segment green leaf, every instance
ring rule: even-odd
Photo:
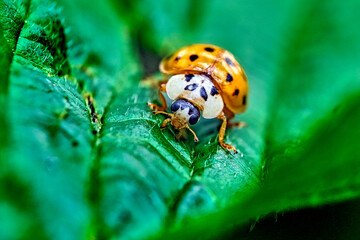
[[[360,134],[356,124],[359,120],[358,111],[360,83],[358,75],[359,69],[358,64],[360,57],[358,53],[360,36],[350,22],[357,22],[359,18],[355,11],[348,11],[353,2],[349,6],[333,1],[325,6],[319,2],[297,6],[290,23],[293,30],[284,32],[284,36],[290,36],[278,53],[278,63],[282,68],[282,72],[276,71],[271,101],[268,107],[267,115],[273,117],[267,121],[264,137],[266,145],[263,154],[263,160],[267,164],[262,187],[251,195],[239,197],[234,204],[218,214],[207,216],[190,225],[186,225],[186,229],[177,229],[169,235],[165,234],[163,238],[181,237],[186,238],[201,234],[205,237],[227,230],[233,226],[267,214],[305,206],[316,206],[359,196],[359,171],[357,161],[359,157],[356,144]],[[224,227],[225,222],[232,223]],[[273,79],[264,79],[269,82]],[[267,86],[269,92],[272,88]]]
[[[115,10],[111,5],[106,2],[99,4],[96,1],[89,5],[89,1],[82,0],[78,1],[59,0],[58,3],[62,9],[62,15],[68,32],[67,36],[69,48],[68,52],[70,64],[73,66],[72,71],[72,77],[74,77],[82,90],[90,93],[95,98],[98,114],[102,114],[112,96],[116,92],[125,91],[130,88],[137,85],[140,79],[141,70],[134,51],[134,47],[130,38],[130,29],[116,14]],[[84,9],[81,14],[78,13],[79,9]]]
[[[68,50],[65,26],[59,8],[53,3],[46,1],[0,1],[1,17],[1,61],[2,65],[1,76],[9,77],[9,84],[2,84],[1,98],[6,98],[4,120],[8,126],[4,135],[8,141],[3,141],[6,145],[1,144],[1,183],[0,187],[1,205],[0,209],[1,215],[7,216],[6,225],[2,225],[0,230],[2,239],[34,238],[41,239],[55,238],[59,239],[82,238],[93,234],[92,224],[93,213],[90,201],[87,200],[89,178],[95,154],[94,149],[99,124],[93,101],[86,89],[92,87],[98,75],[94,73],[91,77],[83,77],[89,75],[85,68],[72,63],[77,57],[67,57],[75,51]],[[103,71],[101,76],[113,76],[114,72],[120,72],[126,62],[133,66],[137,64],[128,62],[135,57],[127,53],[128,57],[117,60],[118,70],[110,73]],[[115,91],[116,83],[102,84],[103,90],[107,88],[107,99]],[[118,49],[123,49],[122,36],[117,35],[110,37],[117,42]],[[79,52],[87,48],[78,41],[74,41]],[[89,33],[96,34],[96,29],[90,29]],[[103,97],[99,97],[100,104]],[[10,55],[8,49],[12,50]]]
[[[354,23],[359,22],[357,2],[283,1],[268,2],[260,0],[250,2],[216,1],[108,1],[96,2],[59,0],[56,4],[46,0],[26,1],[1,0],[0,5],[0,75],[5,84],[1,84],[1,120],[5,130],[1,132],[0,191],[0,214],[7,217],[6,224],[0,225],[0,238],[9,239],[29,238],[52,239],[106,238],[137,239],[156,237],[169,239],[178,238],[219,237],[221,233],[265,215],[308,206],[316,206],[359,197],[358,153],[356,145],[360,133],[357,124],[360,118],[358,110],[360,87],[358,63],[360,59],[360,36]],[[246,121],[249,126],[244,129],[228,129],[225,140],[240,151],[235,155],[224,150],[217,143],[219,120],[201,120],[195,129],[201,141],[195,144],[190,135],[185,139],[177,139],[178,132],[170,127],[162,131],[159,126],[165,117],[153,114],[145,103],[158,101],[157,89],[146,87],[141,80],[142,74],[158,64],[158,59],[183,45],[202,42],[220,45],[234,53],[246,70],[250,83],[249,110],[235,119]]]
[[[311,130],[312,136],[295,151],[290,151],[278,154],[274,160],[282,162],[269,170],[266,179],[260,189],[249,196],[229,206],[223,210],[198,220],[187,227],[186,231],[179,228],[161,237],[164,239],[189,237],[200,234],[206,237],[215,236],[229,229],[235,225],[243,224],[250,219],[255,219],[259,216],[307,206],[317,206],[321,204],[326,204],[356,197],[360,195],[360,180],[359,176],[360,168],[358,162],[360,155],[356,141],[360,136],[360,130],[352,128],[360,119],[358,108],[360,93],[347,99],[337,107],[331,118],[326,118]],[[224,226],[224,222],[230,222],[228,226]],[[208,229],[215,229],[213,232]],[[340,147],[343,143],[345,147]]]

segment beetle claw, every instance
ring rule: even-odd
[[[231,151],[234,151],[235,154],[239,153],[237,151],[233,146],[222,142],[221,145],[224,149]]]

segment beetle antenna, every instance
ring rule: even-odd
[[[196,142],[200,141],[199,140],[196,135],[194,131],[187,125],[185,126],[194,136],[194,141]]]
[[[172,117],[173,115],[173,114],[162,111],[157,111],[152,113],[157,114],[162,114]]]

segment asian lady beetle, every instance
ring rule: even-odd
[[[188,124],[192,125],[198,122],[201,110],[204,118],[210,119],[216,117],[223,120],[219,133],[219,142],[223,148],[237,152],[234,147],[223,142],[225,131],[227,126],[241,126],[246,124],[242,122],[227,124],[235,115],[246,111],[248,92],[248,81],[245,72],[230,52],[217,46],[205,44],[196,44],[189,46],[183,47],[168,58],[164,59],[160,64],[160,69],[163,73],[173,75],[166,81],[161,82],[159,90],[159,95],[161,100],[162,106],[158,106],[149,102],[148,104],[157,114],[161,113],[172,117],[167,119],[161,124],[161,128],[165,128],[169,121],[177,129],[187,128],[193,133],[196,142],[198,140],[196,135],[190,128]],[[170,99],[174,100],[171,106],[172,113],[163,112],[167,109],[167,104],[162,92],[166,92]]]

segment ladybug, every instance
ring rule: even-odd
[[[245,72],[231,53],[224,49],[214,45],[204,44],[197,44],[189,46],[183,47],[169,57],[162,60],[160,64],[160,71],[166,74],[173,75],[166,81],[160,81],[159,95],[161,100],[162,106],[158,106],[149,102],[148,106],[155,110],[154,114],[164,114],[172,117],[167,119],[161,124],[161,128],[165,128],[169,121],[176,129],[181,129],[186,128],[192,132],[196,141],[198,141],[197,136],[188,124],[192,125],[197,123],[200,117],[201,111],[203,117],[207,119],[218,118],[223,121],[219,132],[219,143],[223,148],[237,152],[234,147],[223,142],[226,128],[228,126],[245,126],[245,122],[228,123],[235,115],[245,111],[247,106],[248,90],[248,81]],[[167,104],[162,92],[166,92],[169,98],[174,100],[171,105],[171,113],[164,112],[167,108]]]

